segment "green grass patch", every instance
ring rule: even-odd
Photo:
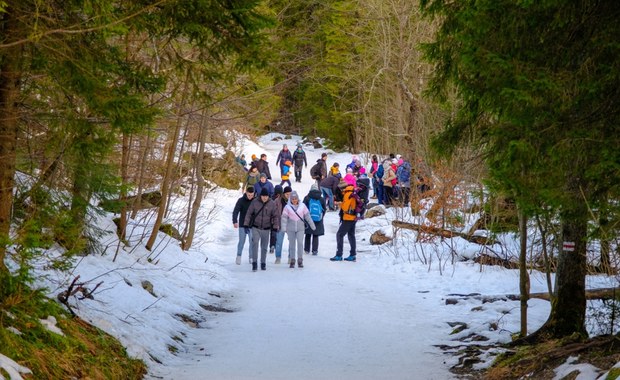
[[[112,336],[76,317],[72,317],[57,303],[43,297],[35,291],[27,294],[21,292],[0,299],[0,353],[8,357],[31,370],[33,375],[25,375],[24,378],[45,379],[67,379],[71,378],[90,379],[142,379],[146,372],[146,365],[140,360],[129,358],[123,346]],[[56,317],[56,325],[65,335],[54,333],[41,324],[40,319],[46,319],[50,316]],[[13,331],[18,330],[21,334]]]

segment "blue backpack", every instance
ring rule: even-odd
[[[322,218],[323,208],[319,199],[311,198],[309,200],[309,207],[310,215],[313,221],[316,222],[320,221]]]

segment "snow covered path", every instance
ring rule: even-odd
[[[208,329],[196,331],[205,348],[193,365],[175,369],[175,379],[385,379],[447,379],[452,377],[443,364],[443,354],[432,345],[442,340],[446,328],[432,311],[437,308],[412,282],[376,271],[366,263],[330,262],[326,256],[306,257],[304,269],[290,269],[285,265],[269,264],[267,270],[252,273],[246,259],[241,266],[231,265],[229,269],[235,273],[239,288],[235,303],[240,309],[234,313],[220,315],[207,324]],[[269,255],[268,262],[273,262],[273,255]]]

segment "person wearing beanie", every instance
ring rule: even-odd
[[[279,219],[276,203],[270,198],[268,189],[262,188],[259,194],[251,203],[245,216],[245,225],[252,228],[251,237],[252,235],[251,244],[252,271],[257,271],[258,257],[258,248],[260,243],[261,249],[261,270],[266,270],[266,258],[269,242],[271,230],[279,230],[280,226],[280,217]]]
[[[274,193],[274,187],[272,183],[268,181],[268,177],[265,173],[261,173],[259,181],[254,185],[255,192],[257,195],[260,194],[263,189],[267,190],[269,196],[272,197]]]
[[[234,228],[238,229],[238,235],[239,239],[237,249],[236,264],[240,265],[241,263],[242,252],[247,236],[248,240],[248,256],[251,264],[251,242],[252,236],[251,231],[252,231],[251,227],[245,224],[245,217],[254,197],[254,187],[247,187],[245,192],[237,201],[232,214],[232,220]]]
[[[348,167],[347,169],[347,173],[344,178],[343,180],[349,185],[355,186],[356,181],[357,179],[355,175],[353,173],[353,169]]]
[[[285,175],[284,171],[286,166],[286,162],[289,161],[289,162],[293,160],[292,155],[289,149],[288,148],[287,144],[283,144],[283,148],[282,149],[279,153],[276,160],[276,164],[280,166],[281,177]]]
[[[310,229],[308,225],[306,225],[304,243],[304,253],[308,255],[311,251],[314,256],[318,255],[319,241],[320,236],[324,235],[324,226],[323,219],[327,209],[325,200],[322,196],[321,192],[316,184],[312,184],[310,192],[304,197],[303,204],[309,209],[311,218],[315,225],[315,230]]]
[[[299,268],[303,268],[303,251],[304,235],[307,224],[312,231],[316,228],[314,222],[311,217],[308,208],[300,201],[299,196],[296,191],[292,191],[289,198],[287,205],[283,208],[281,222],[282,230],[287,233],[289,242],[289,262],[290,268],[294,268],[296,263]]]

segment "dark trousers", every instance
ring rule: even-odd
[[[384,195],[382,181],[380,180],[378,180],[375,187],[374,188],[376,197],[377,195],[378,204],[384,204]]]
[[[350,255],[355,257],[356,253],[356,244],[355,233],[356,221],[342,221],[336,235],[337,243],[337,249],[336,256],[343,256],[343,240],[345,235],[347,235],[350,247]]]
[[[277,236],[277,231],[276,231],[272,229],[270,232],[270,241],[269,245],[270,247],[274,247],[276,246]]]
[[[304,246],[304,250],[305,252],[309,252],[311,251],[313,253],[318,252],[319,240],[319,235],[305,234]]]
[[[303,166],[295,166],[294,168],[296,181],[301,181],[302,175],[302,170]]]
[[[391,205],[393,204],[394,196],[393,189],[391,186],[387,186],[383,185],[382,187],[383,197],[383,204],[386,205]]]

